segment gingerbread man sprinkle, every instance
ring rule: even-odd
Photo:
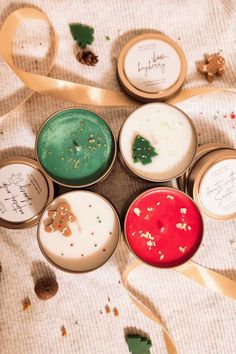
[[[48,215],[52,220],[50,224],[46,226],[45,227],[45,231],[51,233],[56,231],[60,231],[63,235],[67,237],[71,235],[71,230],[68,225],[70,223],[76,221],[76,220],[75,216],[71,214],[71,209],[69,204],[64,202],[59,204],[56,210],[57,211],[51,210],[48,211]]]
[[[205,63],[199,63],[197,66],[198,71],[205,74],[207,79],[209,82],[213,82],[214,80],[214,76],[217,75],[222,75],[222,74],[224,70],[225,59],[221,56],[217,54],[210,56],[205,56]]]

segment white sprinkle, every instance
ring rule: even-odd
[[[140,216],[141,212],[142,211],[138,208],[134,208],[134,213],[138,216]]]
[[[160,202],[157,202],[156,205],[159,206],[160,204]]]
[[[133,232],[132,235],[133,237],[135,234],[135,232]]]
[[[173,200],[174,198],[174,196],[169,195],[168,194],[166,198],[169,199]]]
[[[145,220],[149,220],[150,219],[149,215],[146,215],[144,218]]]
[[[186,214],[187,210],[186,208],[181,208],[180,211],[182,214]]]
[[[191,227],[190,226],[186,227],[189,229],[187,230],[191,230]]]
[[[160,261],[164,259],[164,255],[162,254],[160,257]]]
[[[148,211],[152,211],[155,210],[151,207],[148,207],[147,210]]]

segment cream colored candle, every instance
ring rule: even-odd
[[[164,181],[173,179],[183,173],[188,167],[192,161],[196,153],[197,143],[196,132],[191,122],[184,112],[168,104],[162,103],[151,103],[143,106],[135,111],[128,117],[123,126],[120,133],[119,143],[121,154],[126,165],[137,175],[145,179],[155,181]]]
[[[55,199],[48,207],[42,216],[38,229],[38,242],[42,252],[50,262],[64,270],[78,272],[88,271],[97,268],[106,262],[114,252],[118,242],[120,233],[120,225],[117,213],[108,201],[99,195],[88,191],[74,191],[65,194]]]

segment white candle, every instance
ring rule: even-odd
[[[151,103],[143,106],[135,111],[128,117],[123,126],[120,133],[119,143],[121,154],[127,166],[137,175],[145,179],[155,181],[160,181],[171,180],[184,172],[188,167],[192,161],[195,155],[197,146],[197,140],[195,130],[188,117],[180,110],[170,105],[162,103]],[[153,153],[149,162],[145,161],[145,151],[138,143],[139,152],[135,147],[135,141],[137,141],[137,137],[143,138],[147,147],[148,142]],[[135,157],[137,154],[139,161]]]
[[[92,192],[86,191],[74,191],[65,194],[55,199],[47,208],[42,216],[38,229],[38,240],[40,248],[44,255],[55,265],[65,270],[79,272],[92,270],[104,264],[110,257],[113,253],[118,243],[120,232],[120,224],[117,214],[114,209],[108,201],[102,197]],[[64,223],[65,219],[70,221],[66,223],[68,228]],[[60,222],[64,230],[60,230]]]

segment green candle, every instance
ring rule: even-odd
[[[112,166],[116,155],[116,144],[114,136],[108,124],[98,115],[90,111],[83,109],[76,109],[72,108],[61,111],[53,115],[44,123],[39,132],[36,144],[37,157],[40,164],[43,169],[52,179],[60,184],[75,187],[81,187],[93,184],[106,175]]]

